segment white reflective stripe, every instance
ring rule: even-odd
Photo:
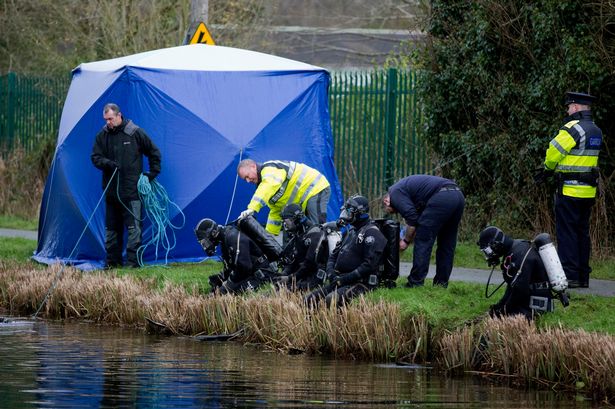
[[[571,155],[578,156],[599,156],[600,150],[594,150],[576,149],[572,149],[569,154]]]
[[[297,163],[293,161],[289,161],[291,162],[288,162],[288,166],[287,179],[290,180],[296,168],[297,164]]]
[[[551,143],[551,145],[557,149],[561,154],[566,155],[569,153],[555,140],[552,140]]]
[[[240,252],[240,239],[241,231],[238,231],[237,237],[236,250],[234,264],[235,268],[237,268],[237,264]]]
[[[556,169],[556,170],[560,171],[575,172],[591,172],[594,167],[592,166],[582,166],[562,165],[558,165]]]
[[[586,134],[584,130],[579,124],[575,124],[572,128],[576,129],[580,136],[580,138],[577,144],[577,145],[580,149],[585,146]]]
[[[590,186],[592,185],[576,180],[568,180],[563,182],[563,184],[567,186]]]
[[[303,203],[306,198],[323,176],[322,174],[319,174],[315,180],[311,183],[304,193],[300,200],[300,203]]]
[[[277,226],[281,226],[283,222],[282,221],[272,220],[268,220],[268,222],[266,223]]]
[[[293,172],[294,172],[294,166],[291,166],[295,163],[293,162],[289,162],[288,167],[286,171],[286,178],[282,181],[279,182],[281,185],[279,189],[276,192],[270,199],[270,203],[274,204],[277,203],[280,198],[284,195]]]
[[[294,185],[293,190],[287,202],[288,203],[294,203],[294,200],[302,183],[305,178],[307,173],[308,173],[308,169],[307,167],[302,170],[302,171]]]
[[[254,200],[261,204],[263,207],[266,206],[266,202],[264,202],[264,200],[262,198],[254,196],[252,199],[253,200]]]
[[[280,165],[288,168],[287,174],[286,178],[289,179],[291,178],[294,171],[297,163],[292,161],[271,160],[264,163],[264,165],[270,163]],[[278,168],[276,167],[276,169],[280,169]]]

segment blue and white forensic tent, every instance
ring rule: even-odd
[[[187,218],[185,226],[176,232],[177,243],[169,254],[169,261],[194,261],[203,259],[204,254],[194,236],[193,228],[200,219],[208,217],[222,224],[235,219],[246,207],[256,187],[236,177],[236,168],[240,159],[300,161],[321,171],[331,183],[332,191],[328,212],[330,220],[337,216],[343,199],[333,162],[333,144],[327,97],[329,75],[324,69],[288,59],[240,49],[196,44],[152,51],[109,60],[81,64],[74,71],[62,115],[54,160],[46,184],[41,207],[37,250],[33,258],[44,263],[66,262],[84,269],[100,268],[105,260],[104,231],[104,199],[100,201],[103,190],[100,171],[91,164],[90,156],[95,136],[104,124],[102,116],[104,105],[109,102],[118,103],[125,117],[144,129],[162,152],[162,171],[158,179]],[[172,209],[171,223],[181,225],[182,217],[178,210]],[[151,236],[151,226],[146,221],[143,231],[144,244]],[[154,248],[148,248],[144,255],[145,262],[155,260]],[[262,223],[267,219],[264,208],[257,217]]]

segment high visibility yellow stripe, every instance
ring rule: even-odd
[[[560,130],[556,137],[552,139],[546,152],[545,163],[545,167],[548,169],[554,170],[556,166],[570,151],[576,144],[576,142],[572,136],[565,130]]]
[[[562,189],[562,194],[566,196],[581,198],[594,198],[597,192],[597,188],[592,186],[570,185],[564,185]]]

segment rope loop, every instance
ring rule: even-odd
[[[168,253],[175,248],[177,242],[175,231],[184,227],[186,221],[186,217],[178,205],[170,200],[165,188],[155,179],[150,181],[148,177],[142,174],[138,180],[137,188],[146,216],[151,221],[152,231],[151,239],[137,249],[137,259],[140,266],[144,266],[143,257],[146,250],[149,246],[153,246],[155,250],[155,260],[159,259],[159,250],[165,250],[165,265],[168,264]],[[171,213],[176,210],[182,217],[182,221],[180,225],[174,225],[171,221]]]

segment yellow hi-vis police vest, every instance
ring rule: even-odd
[[[266,161],[259,170],[261,180],[247,208],[258,212],[263,206],[269,206],[270,210],[265,229],[276,236],[280,231],[282,224],[281,211],[288,204],[295,203],[300,205],[304,212],[308,200],[330,186],[326,178],[318,171],[304,164],[291,161]]]
[[[567,118],[568,120],[551,141],[547,150],[544,164],[546,169],[554,170],[561,182],[561,194],[572,197],[581,198],[595,198],[597,189],[595,183],[590,183],[588,179],[597,178],[598,159],[602,142],[602,131],[592,122],[591,111],[581,111]]]

